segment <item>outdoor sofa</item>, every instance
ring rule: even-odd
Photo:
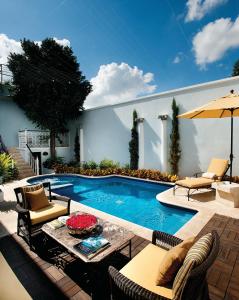
[[[207,253],[198,265],[198,255],[200,252],[198,246],[193,249],[189,256],[189,261],[186,262],[187,257],[186,257],[177,273],[170,283],[165,286],[157,285],[158,268],[160,264],[162,265],[164,259],[169,250],[182,242],[182,240],[169,234],[154,230],[152,238],[152,243],[147,246],[119,271],[112,266],[109,267],[109,271],[111,287],[111,292],[112,300],[127,300],[131,299],[140,300],[164,300],[168,299],[179,300],[209,300],[208,287],[206,279],[207,271],[213,263],[217,256],[219,251],[219,237],[216,231],[211,231],[211,245]],[[190,264],[194,262],[197,261],[197,264]],[[194,267],[188,267],[189,264]],[[197,241],[198,245],[201,241]],[[177,292],[174,291],[177,287]]]
[[[57,195],[52,195],[51,186],[50,182],[45,182],[42,184],[32,185],[20,187],[14,189],[17,201],[16,210],[18,214],[17,225],[17,234],[25,239],[32,249],[32,237],[41,230],[42,225],[60,216],[66,215],[70,215],[70,205],[71,199],[67,197]],[[34,193],[41,190],[43,188],[48,196],[48,203],[44,207],[37,209],[32,210],[31,204],[27,200],[26,193]],[[56,203],[55,201],[62,203],[63,204]],[[40,195],[39,197],[39,203],[40,201]],[[38,205],[38,203],[35,204]]]
[[[173,192],[175,196],[175,190],[180,187],[188,189],[187,194],[188,201],[189,199],[191,190],[196,191],[194,190],[203,189],[211,189],[211,186],[213,182],[218,181],[222,181],[229,167],[229,161],[224,159],[221,159],[213,158],[210,163],[210,164],[206,173],[201,172],[197,173],[194,176],[196,177],[187,177],[184,179],[176,181],[173,191]],[[200,178],[198,176],[201,174]]]
[[[0,299],[9,300],[17,299],[24,300],[28,300],[32,299],[21,283],[18,279],[13,271],[5,259],[1,252],[0,253],[0,279],[1,277],[0,284]]]

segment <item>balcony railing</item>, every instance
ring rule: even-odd
[[[50,146],[50,141],[49,137],[50,137],[49,131],[35,130],[23,130],[18,132],[19,146],[20,149],[26,148],[26,143],[31,148],[49,148]],[[61,134],[56,140],[56,147],[69,147],[69,134],[67,133],[65,134]]]
[[[0,84],[3,84],[4,82],[8,82],[10,81],[11,83],[12,79],[12,74],[7,65],[5,64],[0,64]]]

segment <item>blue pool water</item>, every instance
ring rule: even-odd
[[[36,183],[44,181],[50,181],[52,186],[58,194],[67,196],[76,201],[83,204],[126,220],[153,230],[160,230],[172,234],[176,232],[197,213],[195,211],[162,204],[156,199],[156,195],[172,187],[170,185],[137,180],[118,177],[100,178],[86,178],[78,176],[66,175],[50,175],[48,176],[40,177],[29,180],[29,183]],[[69,186],[61,187],[66,184]]]

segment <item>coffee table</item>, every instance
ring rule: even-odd
[[[70,235],[66,226],[56,229],[54,229],[46,223],[42,227],[42,231],[48,236],[49,236],[58,243],[66,249],[70,254],[74,254],[78,258],[79,258],[86,263],[97,263],[101,261],[107,257],[115,252],[122,250],[128,246],[129,248],[129,257],[131,260],[131,239],[135,236],[132,232],[122,227],[105,220],[98,218],[98,224],[101,225],[103,230],[102,235],[110,242],[110,246],[101,251],[91,258],[88,258],[76,250],[74,246],[79,243],[82,239],[81,237],[77,237]]]

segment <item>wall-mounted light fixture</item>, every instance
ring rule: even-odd
[[[139,123],[143,123],[144,122],[144,118],[138,118],[135,120]]]
[[[161,119],[163,121],[168,119],[168,115],[166,114],[164,115],[160,115],[159,114],[158,119]]]

